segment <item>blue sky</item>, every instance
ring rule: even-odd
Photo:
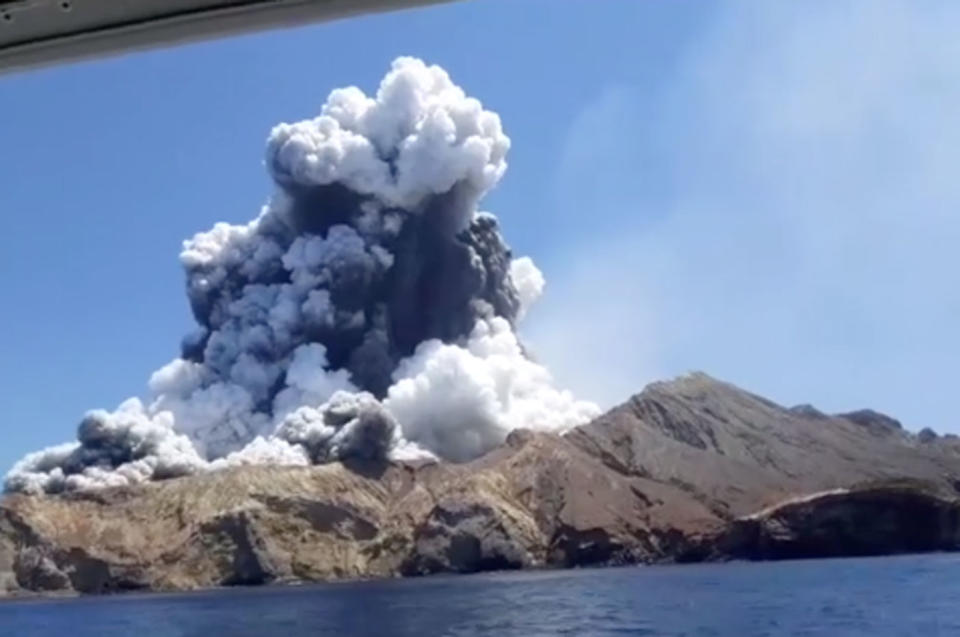
[[[500,113],[513,142],[508,175],[483,206],[499,215],[516,253],[532,255],[548,277],[547,293],[522,329],[537,356],[582,397],[612,405],[652,380],[699,368],[785,403],[810,402],[830,411],[870,406],[890,412],[912,426],[960,432],[951,407],[960,343],[954,325],[960,308],[958,186],[960,87],[960,9],[948,2],[832,2],[780,3],[485,0],[262,34],[0,77],[1,211],[0,399],[4,415],[0,468],[27,451],[70,439],[82,413],[143,392],[150,372],[174,356],[190,322],[177,255],[181,240],[219,220],[243,222],[254,215],[271,190],[260,159],[270,126],[314,115],[330,88],[355,84],[371,92],[394,56],[415,55],[445,67],[466,90]]]

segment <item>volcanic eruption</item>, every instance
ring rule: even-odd
[[[509,142],[498,117],[454,84],[443,69],[412,58],[398,58],[372,97],[355,87],[333,90],[315,119],[275,126],[268,138],[265,165],[277,188],[256,218],[243,226],[220,223],[184,242],[180,258],[186,273],[186,288],[197,329],[183,340],[180,356],[151,375],[146,396],[125,401],[115,411],[93,410],[80,421],[76,441],[27,455],[6,475],[5,490],[40,493],[128,484],[244,464],[314,464],[356,457],[373,459],[436,458],[464,462],[494,447],[515,427],[562,431],[596,416],[598,408],[554,387],[549,371],[529,358],[516,335],[515,326],[544,288],[544,278],[529,258],[513,258],[494,215],[477,210],[482,197],[504,176]]]

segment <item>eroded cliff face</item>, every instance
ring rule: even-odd
[[[467,464],[334,464],[311,467],[248,467],[131,487],[42,497],[10,494],[0,504],[0,595],[43,592],[96,593],[142,589],[158,590],[521,568],[738,558],[759,559],[950,549],[958,547],[960,516],[954,486],[960,478],[960,458],[953,447],[923,442],[877,418],[827,416],[810,407],[787,409],[701,374],[654,385],[608,414],[564,436],[515,432],[492,453]],[[924,482],[877,485],[876,480],[906,477]]]
[[[674,487],[612,472],[600,461],[558,436],[522,433],[513,436],[504,447],[474,463],[462,465],[328,465],[313,467],[251,467],[123,489],[111,489],[54,497],[8,496],[0,510],[8,524],[0,528],[0,577],[5,577],[10,590],[98,592],[140,589],[184,589],[228,585],[536,567],[554,565],[621,563],[670,559],[675,555],[677,538],[716,531],[721,523],[709,510]]]
[[[14,567],[17,555],[16,533],[6,522],[6,511],[0,513],[0,597],[17,591],[20,587],[16,575]]]
[[[731,557],[756,560],[818,558],[853,556],[869,556],[938,551],[954,551],[960,549],[960,505],[955,498],[944,497],[928,486],[908,484],[878,484],[849,489],[839,489],[795,499],[734,521],[717,543],[719,551]]]

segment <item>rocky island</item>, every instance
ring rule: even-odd
[[[131,590],[162,590],[507,569],[738,559],[773,559],[950,550],[960,547],[960,456],[953,438],[907,432],[893,419],[870,410],[830,416],[808,406],[786,408],[698,372],[669,382],[655,383],[607,413],[562,435],[515,430],[498,449],[467,463],[345,461],[308,467],[248,466],[143,484],[50,495],[8,494],[0,503],[0,596],[39,593],[100,593]]]

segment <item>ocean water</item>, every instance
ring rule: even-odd
[[[324,635],[415,636],[488,634],[497,636],[576,635],[681,635],[716,636],[787,635],[869,635],[877,637],[908,635],[960,635],[960,555],[930,555],[883,558],[625,568],[490,574],[306,586],[222,590],[185,594],[141,594],[94,598],[0,602],[0,635],[35,637],[99,637],[121,635],[141,637],[294,637]]]

